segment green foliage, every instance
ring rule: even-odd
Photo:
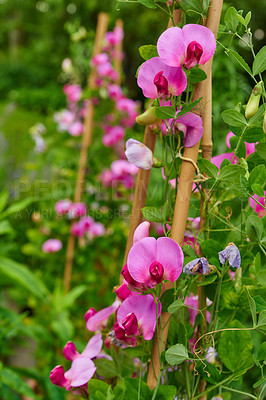
[[[188,353],[186,347],[182,344],[177,344],[173,346],[172,346],[166,351],[165,356],[167,362],[171,365],[178,365],[185,361],[189,358]]]

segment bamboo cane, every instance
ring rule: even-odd
[[[126,263],[128,254],[133,242],[133,238],[134,232],[137,227],[142,221],[143,218],[141,210],[145,205],[150,176],[150,170],[146,171],[146,170],[139,169],[136,183],[134,200],[132,208],[132,212],[130,221],[129,232],[127,240],[126,248],[124,256],[123,265],[127,264]],[[145,128],[144,139],[144,144],[148,147],[154,152],[157,137],[148,126]],[[181,11],[175,9],[173,19],[174,17],[175,24],[179,23],[181,19]],[[170,19],[168,24],[168,28],[173,27],[172,20]],[[121,277],[120,282],[121,284]]]
[[[93,125],[94,107],[92,101],[88,101],[85,117],[81,146],[78,171],[75,189],[74,202],[80,202],[83,189],[85,174],[87,159],[87,152],[92,140]],[[70,288],[71,277],[75,245],[75,240],[74,236],[70,234],[68,240],[66,254],[66,261],[64,275],[64,286],[65,292],[68,292]],[[94,56],[100,53],[102,45],[102,41],[107,30],[108,24],[108,15],[104,13],[100,13],[98,17],[94,47],[93,56]],[[96,69],[92,68],[88,81],[88,87],[95,90]]]
[[[193,180],[195,173],[195,168],[192,162],[183,160],[182,163],[175,206],[171,235],[172,239],[182,246],[183,242],[191,196]],[[158,353],[158,339],[155,334],[152,357],[149,369],[147,383],[152,390],[156,385],[160,369],[160,354],[162,350],[161,345],[162,332],[159,328],[159,349],[160,353]],[[217,36],[223,0],[211,0],[206,26]],[[184,153],[184,157],[193,160],[196,164],[199,150],[199,142],[190,148],[185,148]],[[193,101],[205,96],[206,90],[206,81],[202,81],[197,84],[194,92]],[[168,313],[162,313],[162,320],[166,321],[164,330],[163,331],[163,345],[164,347],[167,339],[169,325],[168,321],[170,316]],[[211,71],[212,59],[202,66],[208,77]],[[207,105],[206,96],[203,102],[205,108]],[[200,109],[199,113],[201,117],[203,117],[203,113]]]

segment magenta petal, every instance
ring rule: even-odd
[[[102,338],[101,333],[98,333],[90,339],[87,345],[81,355],[81,356],[85,356],[91,359],[97,356],[100,352],[102,348],[103,341]]]
[[[122,304],[118,310],[117,315],[117,321],[120,327],[123,328],[122,322],[126,316],[130,313],[134,313],[138,321],[139,330],[142,334],[145,340],[150,340],[153,336],[154,331],[156,326],[156,305],[152,296],[150,295],[133,295],[125,300]],[[159,305],[158,316],[160,313],[160,307]]]
[[[70,360],[73,361],[79,354],[74,343],[70,341],[65,346],[63,350],[64,355],[66,359],[66,360]]]
[[[163,265],[164,271],[164,279],[169,280],[173,282],[179,277],[182,271],[184,256],[181,247],[173,240],[169,238],[165,237],[160,237],[162,238],[157,239],[157,255],[156,259]]]
[[[133,238],[133,244],[134,244],[138,241],[146,237],[149,237],[149,233],[150,223],[151,222],[145,221],[138,225],[138,226],[135,230]]]
[[[202,120],[197,114],[193,113],[189,113],[182,116],[176,120],[176,125],[184,134],[184,147],[191,147],[198,142],[201,138],[203,134],[203,125]],[[182,124],[179,127],[178,124]],[[185,125],[185,130],[184,128]]]
[[[129,252],[127,262],[127,267],[130,274],[134,280],[140,283],[149,283],[150,279],[149,267],[156,259],[156,239],[152,237],[147,237],[140,240],[132,246]]]
[[[50,379],[53,384],[58,386],[66,388],[69,384],[69,383],[68,379],[66,379],[63,366],[59,365],[60,366],[56,366],[51,372],[50,375]]]
[[[104,326],[106,325],[109,317],[116,311],[120,304],[120,300],[115,300],[115,302],[110,306],[101,310],[88,319],[86,326],[89,331],[94,331],[99,330]]]
[[[220,169],[221,167],[222,162],[226,159],[227,159],[231,162],[234,156],[234,153],[224,153],[217,156],[215,156],[211,158],[211,162],[215,165]]]
[[[157,47],[158,53],[161,58],[164,62],[166,64],[173,67],[181,67],[184,61],[186,52],[186,45],[184,42],[181,29],[177,27],[172,27],[163,32],[159,38],[157,42]]]
[[[65,374],[65,378],[69,380],[70,382],[70,386],[73,387],[77,387],[81,386],[85,384],[91,379],[94,374],[96,370],[96,368],[94,364],[89,358],[80,356],[80,357],[74,360],[71,367]]]
[[[195,24],[186,24],[182,29],[182,34],[184,43],[186,47],[192,42],[195,41],[200,44],[203,50],[203,53],[199,61],[199,64],[205,64],[213,55],[215,51],[216,47],[216,41],[214,35],[211,30],[204,26]]]
[[[183,70],[179,68],[175,68],[165,64],[160,57],[154,57],[147,61],[142,64],[140,68],[138,73],[137,84],[142,90],[145,97],[154,99],[159,97],[158,91],[156,86],[154,82],[154,79],[158,73],[162,72],[163,76],[168,82],[169,94],[176,95],[180,95],[186,88],[187,84],[187,80],[186,75]]]

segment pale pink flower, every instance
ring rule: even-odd
[[[48,253],[54,253],[60,251],[62,247],[62,242],[58,239],[49,239],[43,243],[42,248],[43,252]]]
[[[58,201],[55,205],[55,210],[58,215],[61,215],[68,214],[68,213],[70,210],[72,205],[72,201],[71,201],[67,199],[66,199]]]
[[[75,84],[73,85],[69,84],[65,84],[63,88],[63,91],[67,97],[67,100],[70,102],[78,102],[80,99],[82,94],[82,90],[80,86]]]
[[[122,90],[121,87],[115,84],[109,84],[107,87],[108,94],[111,99],[116,101],[122,98],[123,96]]]
[[[70,134],[71,135],[75,137],[76,136],[80,136],[83,132],[84,127],[82,123],[79,121],[77,121],[75,122],[69,126],[68,131]]]
[[[69,217],[74,219],[80,217],[85,216],[87,212],[87,208],[85,203],[81,202],[75,202],[77,203],[73,203],[69,212]]]
[[[106,33],[104,38],[107,43],[112,46],[114,46],[118,44],[123,40],[124,34],[123,29],[120,27],[115,27],[113,31],[114,32],[108,32]]]
[[[151,169],[153,164],[154,164],[153,154],[151,150],[146,146],[142,143],[134,139],[129,139],[126,143],[126,149],[125,154],[129,162],[133,164],[137,167],[142,169],[147,170]]]
[[[109,318],[118,308],[120,304],[120,302],[117,298],[114,303],[110,306],[101,310],[98,312],[91,314],[91,309],[86,313],[84,317],[86,321],[86,326],[89,331],[94,331],[101,330],[102,328],[107,326],[107,323]]]

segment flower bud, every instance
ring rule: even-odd
[[[152,168],[154,162],[153,159],[153,154],[151,150],[146,146],[142,143],[138,141],[133,139],[129,139],[126,143],[126,149],[125,154],[129,162],[134,164],[137,167],[143,169],[148,170]]]
[[[156,107],[152,106],[145,111],[145,112],[141,114],[136,117],[136,122],[141,125],[146,125],[144,126],[151,125],[156,123],[161,120],[156,115]]]
[[[255,115],[258,110],[261,96],[262,92],[263,82],[261,81],[253,88],[252,92],[246,107],[245,114],[246,118],[249,119],[253,116]]]

